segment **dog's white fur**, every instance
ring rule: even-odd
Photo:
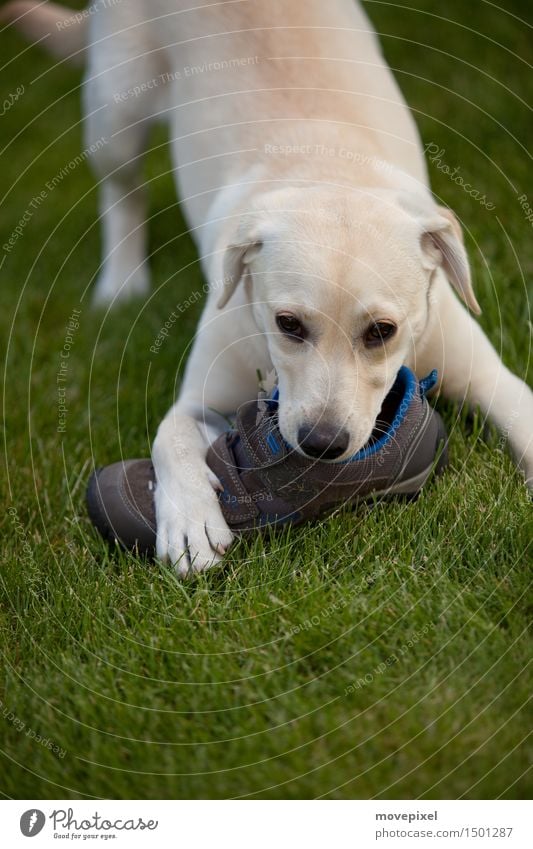
[[[158,118],[168,121],[176,181],[211,289],[177,402],[160,425],[153,447],[159,556],[177,564],[178,573],[205,568],[221,558],[233,538],[219,510],[215,481],[205,462],[207,444],[226,426],[224,417],[257,393],[256,372],[276,369],[280,385],[280,425],[285,438],[296,446],[299,426],[324,420],[349,431],[348,457],[364,444],[400,364],[407,363],[421,376],[436,366],[445,396],[478,405],[505,434],[530,486],[533,480],[533,393],[504,367],[492,346],[458,298],[478,312],[459,225],[451,212],[437,205],[430,193],[419,135],[364,12],[351,0],[237,0],[208,4],[193,0],[98,0],[81,20],[57,4],[11,3],[3,14],[35,38],[48,32],[48,45],[56,55],[88,55],[84,97],[87,144],[106,138],[92,159],[100,184],[105,257],[94,297],[101,304],[148,292],[149,272],[146,261],[146,214],[141,163],[148,128]],[[362,341],[368,324],[380,319],[394,320],[399,330],[383,347],[368,349]],[[300,345],[280,333],[274,319],[279,310],[296,314],[306,325],[309,337]]]

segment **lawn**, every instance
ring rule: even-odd
[[[85,513],[84,490],[92,465],[147,454],[158,423],[173,400],[202,304],[192,301],[156,355],[150,349],[168,313],[203,285],[195,252],[176,202],[163,129],[153,134],[149,162],[153,296],[110,313],[91,311],[88,293],[100,260],[95,183],[86,162],[68,167],[82,149],[79,100],[80,72],[55,63],[12,33],[0,33],[1,57],[1,112],[1,246],[20,228],[13,244],[0,250],[0,312],[4,402],[4,453],[0,633],[4,661],[0,687],[0,792],[13,798],[251,798],[523,798],[531,795],[528,699],[531,691],[531,504],[500,436],[485,427],[481,417],[439,402],[451,434],[449,471],[414,503],[373,504],[273,539],[238,544],[222,569],[181,584],[169,570],[107,549],[93,533]],[[428,162],[436,196],[456,210],[465,228],[483,326],[509,366],[531,383],[530,280],[532,232],[525,204],[533,206],[528,145],[533,131],[527,96],[531,41],[527,1],[506,0],[504,10],[489,2],[413,0],[404,6],[374,1],[366,5],[433,159]],[[475,197],[456,181],[459,174],[477,191]]]

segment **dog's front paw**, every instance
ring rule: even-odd
[[[174,564],[177,574],[182,577],[190,573],[202,571],[220,562],[233,540],[233,535],[223,516],[215,493],[208,482],[201,492],[188,493],[180,487],[173,487],[171,491],[161,486],[157,487],[155,497],[157,528],[156,554],[161,560]]]

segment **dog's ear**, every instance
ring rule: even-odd
[[[234,236],[226,248],[223,263],[223,288],[217,305],[220,309],[225,306],[235,291],[239,282],[246,276],[250,263],[257,257],[264,245],[275,243],[278,239],[280,230],[286,220],[286,214],[292,214],[295,207],[299,207],[297,190],[291,187],[286,187],[269,191],[261,196],[260,200],[244,214]]]
[[[431,270],[441,266],[444,270],[451,284],[463,300],[474,313],[480,314],[481,310],[473,291],[468,260],[464,246],[461,228],[453,212],[445,207],[439,206],[434,216],[424,222],[424,231],[421,238],[421,244],[425,267]]]
[[[259,252],[262,246],[262,241],[257,232],[258,231],[250,231],[246,234],[239,234],[239,238],[237,242],[229,245],[226,249],[223,264],[223,287],[222,292],[217,304],[219,309],[224,307],[233,294],[238,284],[245,274],[248,266],[252,260]]]

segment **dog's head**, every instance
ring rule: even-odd
[[[224,289],[218,305],[224,307],[241,279],[245,281],[258,329],[266,335],[271,359],[278,375],[280,392],[279,425],[285,439],[304,454],[331,460],[347,459],[368,441],[382,404],[402,363],[410,362],[415,345],[423,333],[430,315],[432,287],[438,274],[445,274],[471,310],[479,311],[471,286],[468,264],[458,223],[451,212],[426,199],[385,190],[351,193],[311,190],[284,189],[262,197],[260,207],[242,217],[236,238],[224,253]]]

